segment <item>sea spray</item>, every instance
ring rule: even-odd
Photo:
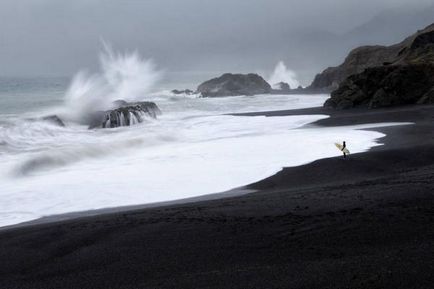
[[[100,55],[100,71],[94,74],[90,74],[84,71],[79,72],[73,79],[66,93],[65,97],[66,111],[64,117],[69,120],[80,123],[86,123],[93,112],[100,110],[106,110],[111,108],[114,101],[121,99],[127,101],[133,101],[144,100],[151,91],[156,83],[161,79],[161,72],[157,70],[153,61],[142,58],[137,51],[131,52],[121,53],[113,51],[108,45],[104,44],[104,48]]]
[[[292,89],[296,88],[301,85],[300,84],[298,80],[295,72],[287,68],[284,62],[280,61],[276,66],[273,72],[268,81],[269,84],[273,86],[274,89],[279,89],[279,87],[275,87],[275,85],[281,82],[284,82],[288,84]]]

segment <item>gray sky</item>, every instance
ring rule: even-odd
[[[323,70],[326,66],[339,64],[350,48],[363,44],[390,44],[434,21],[434,0],[364,0],[218,0],[78,0],[70,1],[48,0],[1,0],[0,5],[0,76],[70,76],[84,68],[95,71],[98,61],[98,52],[101,48],[101,39],[110,42],[115,49],[137,50],[145,57],[153,58],[159,67],[166,71],[166,80],[175,83],[195,84],[224,72],[258,72],[266,75],[270,73],[278,61],[283,60],[287,66],[296,71],[303,84],[308,84],[317,72]]]

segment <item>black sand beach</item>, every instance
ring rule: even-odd
[[[319,160],[303,166],[285,169],[276,175],[246,187],[258,191],[246,195],[113,213],[70,220],[0,230],[0,288],[208,288],[434,288],[434,106],[412,106],[400,108],[373,110],[330,111],[323,108],[262,113],[270,117],[283,115],[320,113],[331,114],[330,118],[319,121],[315,125],[328,126],[386,122],[414,122],[414,124],[376,129],[388,135],[380,141],[386,144],[365,153],[351,155],[349,159],[333,158]]]

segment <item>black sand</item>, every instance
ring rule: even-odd
[[[335,158],[320,160],[304,166],[285,169],[276,175],[247,187],[258,191],[248,195],[79,218],[60,222],[13,228],[0,231],[0,288],[238,288],[434,288],[434,107],[415,107],[370,111],[328,112],[332,117],[316,123],[324,126],[396,121],[415,122],[412,126],[381,128],[388,136],[382,140],[386,145],[366,153],[352,155],[349,159]],[[265,115],[274,116],[291,114],[324,113],[323,108],[308,110],[273,112]]]

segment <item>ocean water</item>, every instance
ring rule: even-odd
[[[108,55],[114,59],[102,58],[102,72],[94,75],[79,74],[73,80],[41,78],[29,79],[0,79],[0,226],[12,225],[50,215],[104,208],[160,202],[222,192],[254,182],[272,175],[284,167],[301,165],[318,159],[341,155],[333,143],[346,140],[351,153],[362,152],[380,144],[379,140],[384,134],[361,129],[390,124],[321,128],[309,124],[328,115],[310,115],[271,117],[257,116],[236,116],[231,113],[294,109],[321,106],[329,95],[266,95],[214,98],[200,98],[196,96],[175,96],[168,92],[149,89],[158,77],[158,73],[152,71],[152,63],[140,60],[136,54],[130,57]],[[135,126],[110,129],[90,129],[80,123],[80,119],[86,111],[113,100],[120,96],[124,99],[154,101],[164,113],[157,119],[150,119]],[[66,127],[60,127],[39,118],[51,114],[59,115],[66,123]]]

